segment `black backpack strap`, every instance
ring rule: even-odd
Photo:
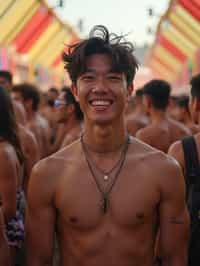
[[[184,154],[185,161],[186,177],[186,182],[189,186],[191,184],[200,185],[199,164],[199,162],[197,148],[195,140],[193,136],[190,136],[183,139],[182,138],[182,143]]]

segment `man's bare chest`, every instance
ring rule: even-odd
[[[88,171],[83,171],[73,172],[73,176],[65,179],[56,194],[56,206],[61,220],[68,225],[77,226],[81,228],[92,228],[97,226],[101,222],[103,217],[108,214],[112,218],[114,222],[123,227],[136,226],[150,222],[155,217],[159,200],[159,192],[157,191],[154,183],[149,182],[146,176],[137,176],[125,170],[120,175],[116,181],[112,189],[107,196],[107,209],[105,214],[103,207],[103,191],[107,190],[104,179],[100,182],[101,186],[101,192],[94,179]]]

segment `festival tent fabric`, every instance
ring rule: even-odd
[[[171,0],[167,11],[161,18],[157,30],[154,42],[146,57],[146,64],[154,73],[156,77],[168,80],[174,87],[181,88],[185,87],[188,83],[192,75],[200,72],[200,0]]]
[[[16,57],[20,60],[27,63],[29,68],[29,78],[34,75],[37,69],[44,69],[55,74],[53,75],[62,77],[64,69],[61,55],[67,45],[70,45],[78,40],[79,36],[73,27],[69,23],[65,23],[60,20],[52,8],[50,8],[44,0],[0,0],[0,68],[8,68],[9,65],[6,59],[6,52],[11,55],[11,60]]]

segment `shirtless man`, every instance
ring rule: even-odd
[[[5,234],[5,227],[3,217],[1,210],[0,208],[0,265],[3,266],[11,266],[11,260],[9,252],[9,249]]]
[[[186,136],[191,134],[190,130],[183,125],[179,122],[169,117],[166,110],[168,105],[170,93],[170,85],[166,81],[162,80],[152,80],[146,84],[143,88],[143,102],[147,112],[149,113],[151,122],[148,126],[140,130],[136,133],[136,137],[141,140],[150,145],[164,152],[168,151],[170,145],[174,142]]]
[[[23,114],[25,111],[23,106],[20,102],[16,101],[13,100],[13,105],[16,118],[16,123],[17,121],[19,132],[19,136],[22,147],[25,157],[24,170],[24,174],[23,187],[25,192],[27,192],[28,181],[29,179],[32,168],[34,165],[39,159],[39,149],[38,144],[35,137],[31,131],[27,128],[26,128],[24,123]]]
[[[138,89],[136,92],[134,99],[135,106],[134,111],[127,116],[127,128],[129,133],[134,136],[138,130],[147,126],[149,122],[149,118],[148,117],[145,113],[142,99],[143,93],[142,89]]]
[[[191,130],[192,134],[196,134],[196,133],[200,132],[200,126],[192,120],[189,108],[189,96],[185,95],[181,95],[177,100],[176,112],[174,114],[176,119],[181,122],[187,127]]]
[[[65,66],[69,73],[72,81],[74,94],[79,102],[84,115],[84,133],[81,139],[68,146],[50,157],[39,162],[33,169],[28,195],[27,238],[27,248],[28,266],[52,265],[52,255],[54,239],[54,230],[57,230],[60,249],[61,250],[61,266],[154,266],[154,249],[156,233],[159,225],[161,236],[161,243],[164,265],[173,266],[186,266],[187,256],[188,216],[185,204],[185,193],[184,180],[176,161],[164,154],[133,138],[128,136],[125,121],[125,106],[133,88],[132,84],[138,64],[133,54],[133,47],[131,43],[121,42],[121,37],[110,35],[107,29],[102,26],[96,26],[92,31],[89,38],[80,42],[64,57]]]
[[[192,118],[193,121],[196,122],[198,118],[198,114],[200,113],[200,74],[196,76],[191,80],[191,97],[189,105],[189,108]],[[177,141],[172,145],[170,146],[169,153],[171,155],[179,162],[185,174],[185,163],[183,150],[181,141]],[[196,142],[199,155],[200,155],[200,133],[198,133],[194,135],[194,137]]]
[[[60,124],[64,124],[64,138],[60,140],[62,141],[60,147],[64,147],[68,145],[80,137],[82,120],[83,120],[83,115],[78,102],[75,100],[74,96],[71,91],[70,88],[64,87],[61,92],[58,98],[59,99],[55,101],[55,117],[56,121]],[[56,142],[57,144],[57,139]]]
[[[197,193],[197,195],[194,201],[194,197],[191,193],[189,197],[193,198],[193,204],[189,206],[189,207],[191,214],[191,222],[193,233],[191,239],[190,237],[190,249],[189,264],[187,265],[194,265],[192,266],[198,265],[200,264],[200,260],[199,262],[200,256],[198,255],[199,247],[199,242],[195,239],[194,235],[197,230],[199,230],[199,224],[196,228],[195,219],[196,215],[194,215],[195,211],[193,211],[195,207],[198,210],[199,205],[196,200],[200,201],[199,200],[199,193]],[[190,111],[192,118],[194,122],[197,120],[198,115],[200,112],[200,73],[192,78],[190,83],[191,85],[191,94],[189,106]],[[178,161],[182,168],[185,178],[187,184],[190,184],[192,177],[190,176],[186,176],[190,173],[187,173],[186,165],[182,142],[178,141],[171,145],[171,146],[168,153],[172,156]],[[197,151],[197,159],[199,162],[200,158],[200,133],[198,133],[194,135],[194,138],[195,144]],[[196,171],[195,167],[192,162],[189,164],[190,168],[194,167],[195,175],[196,177]],[[191,191],[190,190],[190,186],[187,187],[188,191]],[[199,178],[198,174],[196,178]],[[192,191],[196,191],[196,189]]]
[[[47,120],[42,117],[38,113],[38,107],[40,99],[39,93],[36,87],[35,88],[32,84],[24,83],[25,84],[20,84],[12,86],[12,97],[14,100],[22,102],[25,108],[27,115],[27,127],[34,135],[38,143],[40,158],[44,158],[45,157],[49,154],[50,136],[50,131],[49,126]]]
[[[39,111],[43,117],[44,116],[47,120],[48,121],[50,128],[51,126],[52,133],[55,133],[56,128],[55,113],[54,103],[57,99],[59,95],[59,93],[57,89],[53,87],[49,89],[47,93],[43,94],[43,102],[44,102],[42,106],[41,106]]]

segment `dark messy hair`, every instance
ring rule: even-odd
[[[193,76],[190,82],[191,88],[191,93],[192,97],[195,97],[200,98],[200,74],[196,74],[198,75]]]
[[[144,85],[143,89],[143,93],[144,95],[148,95],[150,98],[154,107],[154,108],[159,109],[165,110],[167,108],[169,101],[170,94],[171,88],[169,83],[163,80],[158,80],[154,79],[156,80],[152,80]]]
[[[3,77],[4,78],[11,83],[12,83],[12,75],[10,71],[6,70],[0,70],[0,77]]]
[[[64,96],[66,104],[68,105],[73,104],[75,109],[75,113],[77,120],[82,121],[83,119],[83,114],[80,107],[79,102],[77,102],[74,96],[69,87],[65,86],[66,87],[63,87],[61,91],[64,92],[65,92],[65,96]]]
[[[142,97],[143,95],[143,88],[140,88],[136,90],[135,96],[138,97]]]
[[[88,39],[83,40],[69,47],[68,52],[63,54],[63,58],[65,66],[65,68],[68,72],[73,83],[76,84],[78,77],[82,74],[86,72],[87,68],[87,57],[96,54],[106,54],[110,56],[112,61],[112,67],[114,71],[125,74],[128,86],[132,84],[135,75],[138,68],[138,62],[133,54],[134,50],[133,44],[124,40],[124,36],[119,36],[112,33],[110,34],[108,30],[105,26],[101,25],[96,25],[91,31]]]
[[[53,87],[52,87],[50,88],[49,88],[48,92],[52,92],[58,95],[59,95],[59,92],[57,88]]]
[[[7,141],[13,146],[15,150],[20,163],[23,163],[25,158],[22,149],[20,142],[18,130],[18,127],[16,121],[14,110],[11,98],[7,90],[1,87],[0,88],[0,136],[2,139]]]
[[[22,83],[20,84],[14,85],[12,88],[12,92],[15,92],[20,93],[24,101],[28,100],[32,100],[32,107],[33,111],[37,111],[40,101],[40,94],[38,89],[34,85],[27,83]]]
[[[189,96],[185,95],[180,95],[182,96],[179,96],[176,102],[178,107],[180,108],[184,108],[188,113],[190,113],[189,110]]]

